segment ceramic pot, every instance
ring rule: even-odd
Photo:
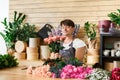
[[[109,32],[109,30],[111,22],[110,20],[100,20],[98,23],[99,30],[102,26],[103,29],[103,32]]]

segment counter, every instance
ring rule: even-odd
[[[19,65],[16,67],[10,68],[0,69],[0,80],[63,80],[59,78],[42,78],[38,76],[34,76],[30,74],[26,74],[26,69],[23,69],[26,67],[31,65],[34,66],[38,66],[42,65],[43,62],[41,61],[31,61],[21,60],[23,61],[19,61]],[[66,80],[83,80],[81,79],[63,79]]]

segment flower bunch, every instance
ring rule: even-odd
[[[48,44],[49,47],[51,52],[53,52],[58,53],[60,49],[61,50],[65,47],[61,46],[61,42],[66,38],[63,36],[52,36],[54,37],[49,37],[44,39],[44,42]]]
[[[91,67],[87,67],[79,66],[77,67],[73,65],[69,64],[67,65],[66,66],[62,68],[60,76],[62,77],[60,78],[77,78],[84,79],[88,76],[87,75],[91,73],[92,69]]]
[[[112,71],[111,76],[111,80],[120,80],[120,68],[114,68]]]
[[[56,27],[58,28],[54,28],[50,31],[52,32],[48,32],[49,37],[44,39],[44,42],[48,44],[51,52],[58,53],[59,53],[59,50],[61,50],[65,47],[61,46],[61,42],[66,38],[64,36],[60,36],[63,34],[61,34],[61,30],[60,27]]]
[[[110,72],[99,68],[96,68],[92,70],[91,75],[90,73],[87,77],[87,79],[92,80],[110,80]]]
[[[49,69],[50,69],[49,65],[43,65],[45,66],[36,67],[33,71],[32,66],[29,66],[27,70],[27,74],[30,74],[42,77],[50,77],[48,78],[53,77],[54,77],[54,73],[50,72]]]

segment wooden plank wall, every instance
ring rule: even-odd
[[[107,16],[107,14],[111,12],[116,11],[116,9],[120,8],[120,0],[10,0],[10,9],[9,13],[10,15],[10,19],[11,21],[13,17],[13,13],[16,9],[16,11],[26,13],[24,14],[28,15],[27,20],[30,24],[35,24],[38,29],[40,29],[44,24],[49,23],[55,27],[57,27],[58,26],[60,21],[67,18],[71,19],[76,23],[81,25],[81,27],[79,31],[78,37],[82,39],[86,38],[85,37],[85,33],[83,29],[84,25],[84,24],[86,21],[90,21],[92,23],[98,24],[99,19],[100,20],[109,19]],[[99,32],[97,36],[98,38],[99,41]]]

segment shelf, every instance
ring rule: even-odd
[[[109,59],[107,58],[114,59],[120,59],[120,57],[116,57],[115,55],[115,57],[107,56],[102,56],[102,58],[104,58]]]
[[[112,37],[110,36],[115,37],[120,37],[120,35],[116,34],[112,34],[108,33],[110,34],[100,34],[101,38],[103,36],[105,36]]]
[[[103,54],[104,50],[108,49],[109,50],[114,49],[114,43],[118,41],[120,41],[120,35],[107,33],[108,34],[104,33],[106,34],[100,34],[100,66],[101,68],[105,68],[105,63],[107,62],[120,61],[120,57],[114,56],[115,57],[109,56],[104,56]]]

